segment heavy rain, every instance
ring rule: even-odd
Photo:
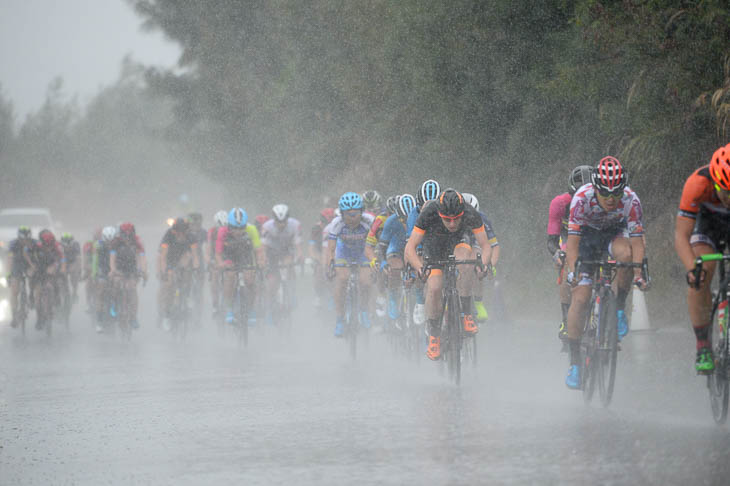
[[[477,1],[49,0],[6,0],[0,7],[0,484],[729,484],[730,436],[726,422],[730,373],[727,306],[730,274],[724,252],[730,223],[730,13],[727,1]]]

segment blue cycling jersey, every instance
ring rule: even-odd
[[[403,253],[407,237],[406,233],[406,229],[397,216],[394,214],[389,216],[384,225],[383,230],[380,236],[379,243],[388,245],[386,256]]]

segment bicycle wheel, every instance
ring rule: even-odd
[[[601,308],[600,301],[594,296],[590,307],[591,311],[586,318],[584,329],[581,340],[581,370],[582,386],[584,402],[588,405],[592,400],[597,378],[596,366],[597,359],[595,350],[598,346],[598,342],[596,334],[596,327],[594,327],[598,320]]]
[[[347,318],[346,319],[347,328],[346,333],[349,344],[349,348],[350,356],[354,361],[357,357],[357,337],[359,325],[359,312],[357,294],[357,285],[349,284],[347,289],[346,314]]]
[[[454,293],[449,296],[447,307],[447,327],[447,362],[450,376],[456,385],[460,385],[461,375],[461,347],[462,332],[460,319],[458,295]]]
[[[716,311],[713,316],[712,330],[710,338],[712,343],[712,348],[715,359],[715,370],[710,376],[709,374],[707,383],[713,417],[717,424],[724,424],[727,418],[728,410],[728,401],[730,389],[730,383],[728,380],[728,368],[730,364],[730,354],[728,348],[727,332],[718,320]]]
[[[596,371],[598,375],[599,396],[604,407],[607,407],[611,401],[614,389],[617,360],[618,343],[616,307],[615,297],[612,291],[608,290],[603,295],[599,322],[598,335],[598,342],[599,346],[597,349]]]
[[[248,347],[248,312],[246,295],[241,286],[239,285],[237,293],[238,305],[238,315],[236,321],[237,326],[238,342],[239,346]]]

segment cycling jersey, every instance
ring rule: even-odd
[[[95,272],[95,276],[103,278],[107,277],[110,271],[110,242],[99,241],[95,248],[96,263]]]
[[[185,254],[189,251],[197,248],[197,244],[191,235],[187,233],[181,238],[176,237],[172,229],[168,229],[163,237],[160,247],[168,249],[167,253],[166,264],[168,269],[174,267]]]
[[[484,212],[478,211],[484,225],[488,241],[491,247],[495,247],[499,245],[496,235],[493,229],[493,225]]]
[[[220,254],[224,262],[228,265],[232,264],[237,267],[251,265],[253,262],[252,250],[260,248],[262,244],[259,235],[258,231],[254,225],[246,224],[245,231],[240,237],[234,235],[229,227],[223,227],[219,229],[215,246],[216,250],[216,254]]]
[[[711,177],[708,164],[696,170],[685,182],[680,202],[678,215],[695,220],[695,226],[690,240],[690,244],[707,243],[717,251],[722,251],[725,245],[730,227],[730,208],[726,208],[720,201],[714,188],[714,182]]]
[[[642,216],[642,208],[638,196],[627,185],[615,210],[607,211],[599,205],[593,185],[589,183],[579,188],[572,199],[568,227],[568,235],[581,235],[585,226],[600,231],[619,233],[624,237],[638,237],[643,235]]]
[[[56,242],[50,247],[44,244],[40,241],[36,241],[31,254],[32,259],[34,263],[41,271],[45,271],[46,269],[54,264],[59,263],[64,261],[63,251],[60,243]]]
[[[289,217],[286,225],[282,230],[278,227],[275,220],[271,219],[262,225],[262,243],[269,251],[281,255],[292,254],[295,246],[301,244],[301,236],[300,223],[297,219]]]
[[[325,240],[323,233],[324,229],[322,222],[319,222],[311,228],[310,235],[309,243],[314,249],[317,253],[321,253],[322,248],[323,244],[323,240]]]
[[[67,264],[72,264],[76,262],[81,253],[80,246],[78,242],[74,240],[67,243],[61,242],[62,246],[66,260]]]
[[[215,252],[218,233],[223,227],[215,226],[209,229],[207,233],[208,253],[209,261],[212,262],[215,256]]]
[[[131,241],[118,235],[110,244],[110,254],[116,255],[116,267],[118,271],[128,276],[136,275],[137,269],[137,255],[144,255],[144,248],[138,236],[135,235],[134,240]]]
[[[10,242],[9,250],[12,260],[12,270],[11,275],[18,276],[26,272],[29,266],[25,256],[31,257],[32,250],[35,247],[36,241],[32,239],[21,240],[15,239]]]
[[[572,196],[566,192],[555,197],[551,202],[549,208],[549,214],[547,230],[547,234],[553,236],[559,236],[563,246],[567,240],[569,215]]]
[[[340,263],[347,262],[363,262],[367,261],[364,251],[366,240],[368,234],[374,218],[367,213],[363,212],[361,220],[357,226],[353,228],[347,226],[341,216],[336,217],[332,221],[328,239],[336,241],[336,248],[335,257]]]
[[[413,229],[413,234],[422,234],[424,255],[428,260],[445,260],[453,251],[456,246],[461,245],[471,247],[471,236],[485,232],[485,227],[480,214],[471,205],[466,205],[457,230],[451,233],[444,225],[439,214],[439,204],[434,202],[425,203]]]
[[[379,244],[386,246],[387,244],[386,257],[402,255],[404,250],[407,236],[406,233],[406,228],[395,213],[386,219],[379,240]]]

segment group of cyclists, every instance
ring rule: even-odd
[[[491,222],[481,210],[477,196],[441,186],[432,178],[422,183],[414,195],[407,193],[384,198],[375,190],[342,193],[336,206],[322,209],[305,242],[300,221],[289,215],[289,206],[279,203],[250,222],[246,211],[239,207],[215,212],[211,229],[202,229],[202,215],[196,213],[174,220],[162,239],[157,256],[157,276],[160,281],[157,324],[169,331],[173,293],[181,278],[189,279],[192,298],[201,301],[204,281],[208,280],[214,317],[229,325],[237,319],[234,310],[235,289],[240,274],[247,289],[249,322],[273,322],[276,307],[272,304],[283,278],[295,279],[295,265],[308,261],[313,264],[314,305],[320,310],[330,303],[335,315],[334,337],[342,337],[345,331],[346,288],[352,264],[371,270],[359,272],[358,322],[364,329],[372,326],[373,309],[394,327],[404,311],[398,304],[405,274],[417,298],[411,311],[414,324],[425,326],[425,355],[432,360],[440,359],[444,307],[442,303],[443,273],[439,263],[451,258],[479,263],[458,270],[456,281],[459,299],[460,326],[466,339],[475,335],[488,314],[483,303],[484,277],[495,277],[501,250]],[[547,249],[560,274],[558,291],[562,317],[558,335],[569,355],[570,362],[565,382],[570,389],[581,389],[580,338],[588,312],[594,268],[586,263],[608,257],[618,262],[641,264],[646,254],[641,201],[628,184],[628,173],[616,157],[606,155],[594,165],[579,165],[568,175],[568,190],[552,199],[548,210]],[[29,305],[38,311],[38,329],[52,318],[50,305],[38,299],[46,285],[53,295],[66,295],[75,302],[79,281],[85,280],[89,308],[95,317],[97,330],[103,331],[116,292],[126,288],[133,297],[128,302],[133,327],[137,327],[137,284],[148,279],[148,266],[143,245],[131,222],[99,229],[83,248],[67,233],[58,242],[50,230],[42,230],[34,240],[28,227],[21,227],[10,247],[10,285],[14,327],[18,313],[20,289],[28,278],[30,293]],[[730,144],[715,151],[710,163],[696,170],[685,183],[676,220],[675,249],[687,272],[689,317],[696,336],[696,371],[701,374],[712,373],[715,365],[708,336],[712,311],[710,286],[715,266],[708,262],[699,275],[694,269],[699,255],[724,251],[730,231]],[[616,321],[619,340],[630,331],[625,301],[633,285],[645,291],[651,282],[639,266],[618,268],[616,275]]]

